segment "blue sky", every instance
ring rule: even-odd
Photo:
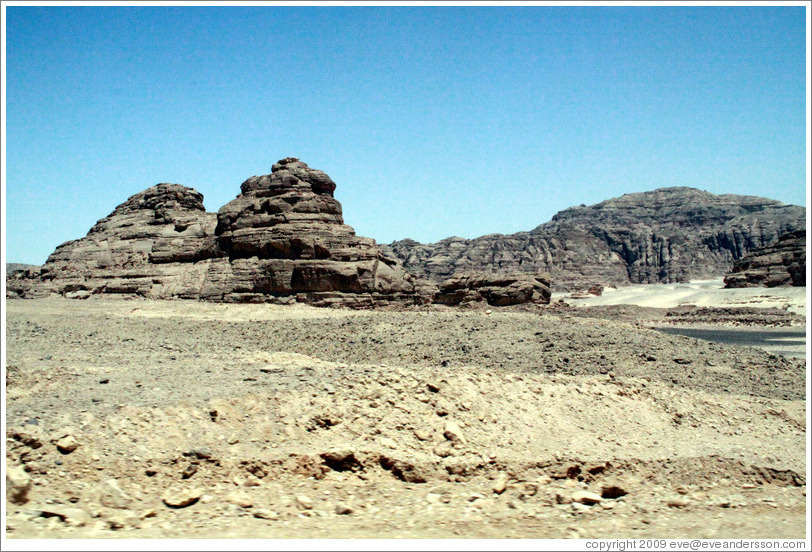
[[[274,161],[292,155],[331,175],[348,224],[358,233],[385,243],[408,237],[428,243],[453,235],[465,237],[530,230],[565,207],[667,186],[690,186],[714,192],[765,196],[800,205],[806,204],[806,38],[805,7],[576,7],[394,7],[22,7],[6,6],[5,260],[41,264],[60,242],[83,237],[93,224],[133,194],[162,181],[185,184],[203,192],[207,209],[214,212],[235,196],[246,177],[269,173]]]

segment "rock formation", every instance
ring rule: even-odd
[[[806,233],[804,229],[785,234],[779,237],[778,241],[770,246],[754,250],[746,256],[734,262],[731,273],[725,276],[725,287],[734,288],[758,286],[771,287],[791,285],[792,286],[806,286]]]
[[[54,292],[80,298],[96,293],[123,293],[155,298],[177,297],[232,302],[305,302],[317,305],[369,306],[392,302],[420,302],[412,277],[397,260],[383,255],[374,240],[356,236],[353,229],[343,223],[341,204],[332,196],[336,185],[324,172],[312,169],[293,157],[274,163],[271,174],[249,178],[241,185],[241,194],[215,214],[204,211],[202,195],[190,188],[174,184],[159,184],[131,197],[93,227],[86,237],[60,245],[41,269],[12,275],[7,280],[8,295],[32,297]]]
[[[534,275],[518,273],[520,274],[484,274],[466,275],[448,279],[439,286],[439,292],[435,295],[434,302],[447,305],[458,305],[464,303],[484,301],[493,306],[505,306],[525,303],[548,304],[551,297],[550,280],[549,275],[543,274]]]
[[[560,290],[586,289],[596,284],[622,285],[632,283],[678,282],[725,275],[734,260],[741,258],[754,249],[774,243],[781,234],[805,227],[805,208],[763,198],[735,195],[717,195],[691,188],[679,187],[629,194],[590,206],[573,207],[560,212],[548,222],[531,231],[507,235],[493,234],[470,240],[454,237],[432,244],[422,244],[408,239],[387,245],[384,250],[401,259],[408,270],[438,282],[453,276],[479,270],[492,273],[549,272]]]
[[[371,305],[377,302],[418,300],[412,277],[396,259],[384,255],[373,239],[356,236],[353,229],[343,223],[341,205],[333,196],[336,185],[324,172],[312,169],[298,159],[286,158],[273,165],[271,175],[250,178],[241,185],[242,194],[218,211],[215,235],[218,246],[227,258],[212,264],[208,274],[208,282],[201,295],[205,299],[237,301],[261,301],[273,296],[288,298],[295,295],[298,300],[318,305],[349,304],[356,306]]]

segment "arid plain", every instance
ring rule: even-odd
[[[688,538],[804,538],[806,529],[806,384],[804,359],[662,333],[655,328],[664,325],[805,328],[803,294],[767,306],[754,288],[750,306],[668,305],[663,308],[627,305],[574,306],[579,299],[556,296],[549,306],[451,308],[438,305],[370,311],[290,306],[110,298],[6,300],[6,443],[10,480],[5,527],[9,538]]]

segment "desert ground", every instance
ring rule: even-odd
[[[6,460],[10,476],[6,499],[6,537],[16,538],[228,538],[315,539],[806,538],[806,362],[803,356],[666,334],[658,329],[667,326],[774,330],[805,329],[805,295],[793,290],[767,300],[768,289],[708,299],[719,291],[697,285],[647,303],[615,298],[653,291],[609,290],[600,297],[580,299],[558,295],[548,307],[451,309],[438,306],[379,311],[115,298],[6,300]]]

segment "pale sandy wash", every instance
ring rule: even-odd
[[[630,323],[577,316],[551,308],[532,311],[426,309],[406,312],[365,312],[315,308],[90,298],[82,302],[57,299],[7,301],[7,464],[24,470],[15,484],[27,500],[7,501],[6,533],[9,538],[546,538],[701,537],[801,538],[805,536],[806,489],[805,361],[667,335]]]

